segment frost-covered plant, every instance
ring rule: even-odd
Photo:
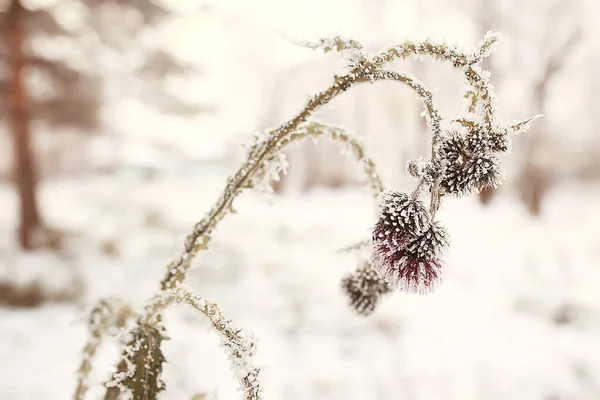
[[[370,55],[359,42],[338,37],[305,44],[310,48],[341,52],[347,62],[345,72],[335,76],[330,86],[309,99],[304,108],[289,121],[256,137],[245,161],[237,172],[229,178],[222,194],[202,220],[197,223],[186,238],[181,254],[167,266],[166,273],[160,284],[160,293],[151,300],[140,315],[129,313],[130,328],[122,329],[123,353],[116,371],[107,384],[106,400],[127,397],[138,399],[155,399],[166,388],[160,377],[164,360],[160,346],[165,337],[165,330],[161,323],[161,315],[172,302],[186,302],[206,317],[219,335],[229,357],[244,399],[260,399],[259,369],[251,363],[256,347],[254,338],[232,327],[232,322],[225,319],[215,304],[206,301],[181,286],[195,256],[207,247],[218,224],[233,208],[233,200],[246,189],[254,188],[269,189],[269,183],[287,169],[283,152],[291,143],[308,138],[326,137],[344,145],[363,167],[374,195],[379,201],[379,215],[370,238],[347,249],[364,249],[371,243],[371,259],[342,281],[342,287],[356,311],[364,315],[370,315],[381,297],[396,288],[412,293],[428,293],[439,284],[443,270],[442,252],[449,243],[449,235],[435,216],[444,198],[464,196],[501,183],[503,177],[499,155],[510,150],[512,133],[524,132],[537,116],[514,124],[500,124],[495,115],[493,88],[489,81],[489,73],[480,68],[479,63],[493,51],[497,37],[489,32],[470,54],[448,45],[409,41]],[[364,146],[342,128],[328,125],[311,119],[311,114],[357,84],[391,81],[405,85],[415,92],[424,106],[423,115],[432,134],[430,157],[407,162],[407,171],[419,181],[411,194],[390,190],[386,191],[373,162],[366,154]],[[452,121],[445,121],[434,104],[432,93],[417,79],[407,74],[385,69],[390,62],[410,56],[434,58],[450,64],[463,73],[467,87],[465,96],[469,102],[466,117]],[[103,335],[110,326],[128,327],[124,320],[110,316],[117,309],[102,305],[94,311],[90,324],[90,341],[85,348],[75,399],[82,399],[86,391],[91,361]],[[422,200],[428,196],[428,205]]]
[[[382,296],[391,292],[392,289],[389,284],[378,275],[376,271],[372,269],[370,263],[366,262],[362,266],[344,278],[341,285],[343,290],[349,299],[349,303],[358,314],[367,316],[371,314]]]

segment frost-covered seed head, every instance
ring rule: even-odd
[[[479,191],[485,188],[496,188],[501,184],[503,177],[503,173],[500,165],[500,161],[498,157],[491,155],[483,155],[472,159],[467,162],[463,170],[463,174],[475,191]]]
[[[480,128],[475,128],[470,130],[465,139],[465,149],[469,154],[478,155],[484,154],[489,152],[491,144],[491,138],[488,132]]]
[[[505,152],[509,150],[510,146],[510,139],[508,136],[507,132],[501,131],[491,131],[478,126],[470,130],[465,139],[464,144],[466,151],[473,156],[478,156],[496,152]]]
[[[379,220],[375,227],[373,234],[373,240],[393,240],[397,241],[402,240],[407,235],[418,235],[429,228],[429,214],[425,207],[420,201],[409,198],[406,194],[395,191],[387,191],[380,194],[379,216]]]
[[[439,155],[441,159],[451,162],[459,161],[463,153],[464,149],[464,145],[463,140],[459,132],[453,131],[451,132],[447,132],[447,137],[441,140],[439,147]]]
[[[401,257],[396,257],[392,260],[384,254],[378,253],[374,253],[372,263],[373,267],[384,280],[389,284],[405,292],[410,293],[426,294],[432,292],[439,284],[441,277],[442,261],[438,258],[419,258],[401,251]]]
[[[422,259],[432,259],[437,256],[439,256],[448,245],[449,243],[449,238],[445,229],[436,223],[433,223],[428,230],[421,235],[410,240],[407,244],[405,252],[410,255]]]
[[[456,196],[462,196],[468,194],[470,191],[468,182],[465,178],[463,164],[460,162],[456,161],[448,164],[445,169],[444,178],[440,181],[440,186],[445,194],[448,194]]]
[[[495,152],[502,153],[510,151],[511,147],[510,137],[507,132],[498,131],[494,131],[491,135],[490,141],[491,145],[490,149]]]
[[[381,296],[391,291],[390,286],[382,279],[378,275],[368,264],[344,278],[341,283],[343,290],[350,300],[350,305],[355,309],[357,313],[366,316],[371,314],[374,310]]]

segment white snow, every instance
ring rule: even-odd
[[[265,399],[487,399],[598,399],[600,395],[600,268],[600,215],[597,208],[598,189],[562,187],[552,192],[542,219],[530,218],[517,202],[501,195],[488,209],[480,206],[474,198],[447,201],[437,216],[452,235],[443,282],[435,294],[427,296],[395,294],[386,298],[372,317],[357,317],[347,305],[339,287],[341,278],[356,266],[355,255],[335,252],[340,248],[368,237],[377,208],[367,190],[317,191],[305,196],[269,197],[268,201],[254,192],[245,194],[235,202],[237,213],[226,218],[217,229],[210,250],[201,255],[185,283],[205,299],[217,302],[223,312],[238,327],[254,331],[259,342],[254,362],[262,368],[260,375]],[[65,399],[72,395],[86,333],[87,314],[99,297],[119,296],[139,307],[156,293],[167,263],[179,252],[185,234],[210,206],[225,184],[223,172],[190,180],[165,180],[145,183],[128,180],[47,183],[43,189],[44,214],[52,226],[69,231],[70,252],[21,254],[13,248],[11,212],[3,212],[0,268],[4,277],[8,271],[41,273],[77,269],[86,283],[83,300],[77,304],[50,304],[31,310],[0,308],[0,400]],[[165,370],[166,391],[163,399],[190,399],[195,392],[217,393],[220,399],[238,398],[236,385],[217,337],[202,318],[185,307],[176,307],[166,315]],[[118,359],[117,343],[109,341],[99,351],[91,377],[90,399],[102,397],[101,382],[107,379]],[[15,198],[8,186],[0,189],[1,210],[14,210]],[[107,240],[116,241],[114,254],[100,251]]]

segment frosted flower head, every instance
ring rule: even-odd
[[[476,126],[470,130],[465,139],[464,143],[466,151],[473,155],[482,155],[492,153],[499,153],[508,151],[510,147],[510,140],[506,131],[491,131],[480,126]]]
[[[460,161],[462,156],[464,152],[464,145],[463,140],[460,134],[456,131],[447,132],[447,137],[443,139],[440,143],[439,148],[439,154],[440,158],[449,162],[453,162]]]
[[[419,235],[428,230],[430,225],[429,214],[421,202],[412,199],[404,193],[393,191],[382,192],[380,196],[379,218],[374,228],[372,238],[374,257],[374,262],[379,263],[374,268],[381,274],[387,264],[394,265],[405,255],[403,251],[410,239]]]
[[[445,194],[457,196],[462,196],[470,193],[469,183],[465,176],[463,164],[457,160],[446,165],[444,177],[440,182],[440,186]]]
[[[406,194],[396,191],[385,191],[380,194],[379,199],[379,220],[373,232],[373,240],[401,240],[407,233],[417,235],[423,232],[429,228],[429,215],[425,207],[420,201],[409,198]]]
[[[475,191],[479,191],[485,188],[495,188],[499,186],[502,181],[504,175],[500,166],[500,161],[498,157],[491,155],[482,155],[469,160],[464,167],[464,174]]]
[[[432,223],[429,229],[421,235],[413,238],[409,240],[406,246],[405,252],[410,255],[420,259],[432,259],[438,255],[440,255],[449,243],[449,238],[445,229],[436,223]]]
[[[371,314],[374,310],[380,298],[385,294],[391,292],[391,288],[368,264],[363,267],[358,269],[343,279],[341,283],[342,289],[348,297],[350,305],[355,309],[358,314],[366,316]]]
[[[421,235],[408,237],[404,246],[396,248],[382,245],[376,246],[373,253],[372,266],[387,283],[403,291],[422,294],[429,293],[437,287],[441,279],[442,262],[439,256],[448,244],[449,240],[445,229],[433,222]]]
[[[403,252],[401,258],[392,263],[385,259],[381,259],[379,254],[374,253],[373,266],[387,283],[407,293],[426,294],[430,293],[437,288],[441,280],[441,270],[443,266],[441,259],[437,258],[420,258],[408,253]]]
[[[442,263],[438,256],[449,241],[447,235],[443,228],[436,224],[431,223],[429,214],[422,203],[400,192],[385,192],[381,195],[380,214],[379,219],[373,232],[373,241],[372,267],[382,279],[390,285],[411,293],[428,293],[436,287],[440,279]]]

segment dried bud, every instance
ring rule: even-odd
[[[463,140],[459,132],[453,131],[451,132],[447,132],[448,136],[446,138],[442,139],[439,145],[439,155],[442,160],[446,160],[451,163],[456,161],[460,161],[464,151],[464,145]]]
[[[492,151],[502,153],[507,152],[511,149],[511,145],[510,138],[507,132],[497,131],[492,132],[490,140],[491,144],[490,148]]]
[[[498,157],[491,155],[482,155],[469,160],[466,164],[463,170],[464,175],[474,190],[479,191],[485,188],[496,188],[501,184],[503,177],[503,173],[500,165],[500,161]]]
[[[473,156],[476,156],[488,154],[492,152],[507,152],[510,148],[510,139],[506,131],[491,131],[482,127],[478,126],[470,130],[465,139],[465,150]]]
[[[434,163],[421,157],[421,158],[414,160],[409,160],[407,163],[407,171],[414,177],[423,180],[424,184],[428,187],[432,187],[435,180],[439,178],[442,174],[443,169],[439,163]]]
[[[373,234],[373,240],[387,240],[403,242],[406,235],[418,235],[425,231],[429,228],[429,214],[425,207],[420,201],[409,198],[406,194],[395,191],[387,191],[380,193],[379,220],[375,227]]]
[[[449,238],[445,229],[434,222],[427,231],[421,235],[410,240],[407,244],[405,252],[410,255],[422,259],[431,259],[441,254],[444,249],[449,245]]]
[[[465,177],[463,163],[456,161],[446,165],[444,176],[440,183],[441,188],[443,189],[443,193],[458,196],[462,196],[470,193],[469,181]]]
[[[486,130],[481,127],[477,126],[471,129],[467,135],[464,142],[465,144],[465,150],[471,155],[482,155],[489,152],[492,146],[492,142],[490,133]]]
[[[342,288],[350,300],[350,304],[359,314],[367,316],[373,312],[381,296],[391,291],[390,287],[384,280],[380,278],[374,270],[368,264],[357,270],[342,280]]]

